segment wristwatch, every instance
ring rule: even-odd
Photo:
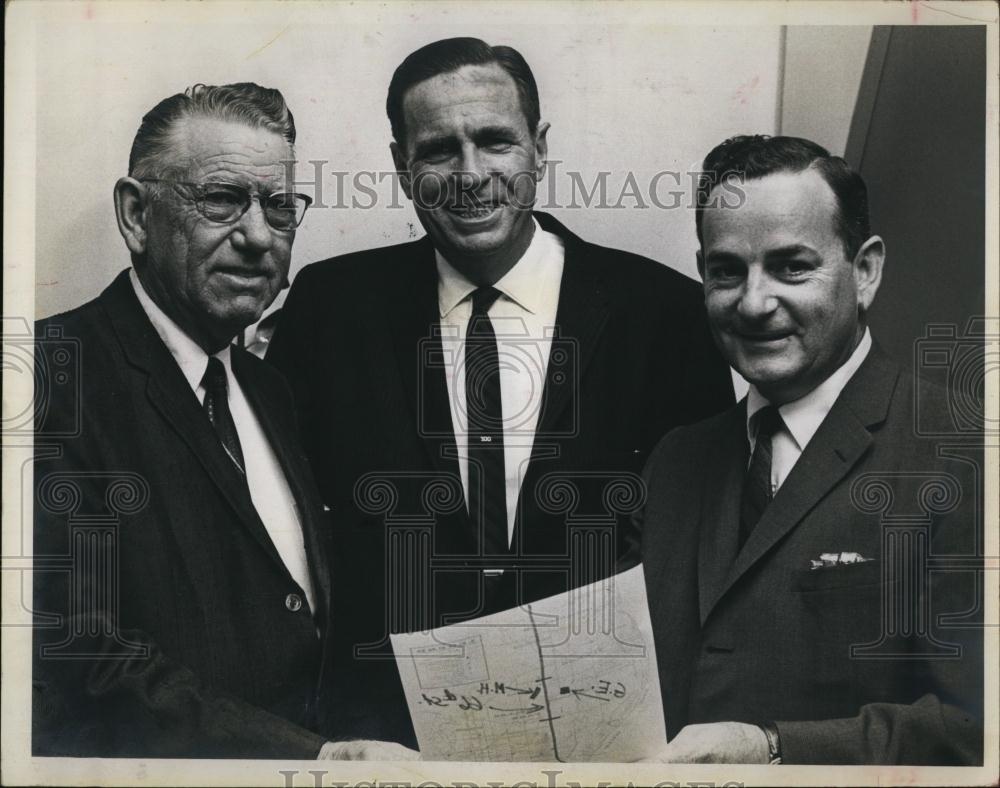
[[[782,760],[779,734],[774,722],[767,722],[760,725],[766,737],[768,746],[768,761],[769,765],[781,764]]]

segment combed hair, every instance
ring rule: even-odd
[[[796,173],[811,168],[817,170],[834,193],[838,207],[835,228],[842,241],[847,257],[853,260],[861,246],[871,236],[867,188],[861,176],[841,157],[833,156],[823,147],[806,139],[785,136],[746,135],[729,138],[714,148],[705,158],[699,178],[696,209],[696,227],[699,244],[703,243],[702,227],[704,211],[713,188],[729,177],[751,180],[782,172]]]
[[[280,92],[250,82],[218,86],[197,84],[161,101],[144,116],[133,142],[129,159],[129,175],[133,177],[160,177],[163,158],[171,143],[171,136],[179,120],[194,116],[237,122],[256,128],[263,128],[280,135],[291,144],[295,143],[296,133],[293,116]]]
[[[492,46],[477,38],[457,37],[433,42],[411,53],[395,70],[388,89],[386,109],[394,139],[401,145],[405,145],[405,128],[403,103],[406,92],[415,85],[439,75],[456,71],[464,66],[496,64],[512,77],[518,91],[521,105],[530,133],[536,132],[540,117],[540,106],[537,87],[532,71],[521,54],[510,46]]]

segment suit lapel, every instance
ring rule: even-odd
[[[556,434],[556,423],[574,396],[580,396],[580,386],[610,314],[606,289],[592,258],[594,248],[577,237],[560,223],[546,214],[535,213],[542,230],[556,234],[564,244],[565,254],[556,319],[557,331],[556,338],[572,343],[576,357],[576,374],[567,381],[563,370],[552,364],[548,364],[536,436]]]
[[[704,621],[714,604],[784,536],[799,525],[820,500],[846,476],[867,451],[873,441],[870,430],[885,420],[899,373],[898,367],[874,343],[868,357],[847,385],[791,471],[733,563],[718,595],[703,613]],[[738,505],[728,525],[732,531],[738,529]],[[743,479],[741,475],[735,482],[738,498]]]
[[[742,482],[746,467],[748,454],[745,425],[746,399],[730,411],[721,428],[719,438],[714,444],[706,465],[704,477],[708,482],[702,497],[699,536],[698,567],[700,617],[702,625],[724,590],[726,579],[737,553],[739,530],[732,525],[738,522]]]
[[[269,381],[261,375],[259,368],[243,349],[233,347],[231,354],[233,370],[277,458],[296,502],[302,529],[306,556],[314,585],[318,587],[319,597],[323,609],[315,612],[317,621],[323,621],[331,601],[330,568],[326,561],[327,550],[323,536],[326,530],[323,525],[318,494],[310,483],[310,470],[303,455],[293,451],[289,441],[296,433],[295,421],[288,414],[275,411],[275,403],[282,402],[280,397],[264,397]],[[286,396],[289,406],[292,400]]]
[[[411,409],[414,423],[434,468],[440,472],[458,475],[459,471],[453,425],[444,370],[437,288],[437,274],[433,246],[426,236],[415,244],[412,262],[403,269],[403,274],[396,283],[386,283],[397,290],[391,301],[390,321],[393,345],[407,403]]]
[[[251,501],[244,481],[232,464],[206,418],[194,394],[175,361],[153,327],[135,296],[126,270],[106,291],[105,306],[126,358],[130,364],[147,375],[146,394],[151,404],[189,447],[252,536],[279,564],[283,565],[271,540]],[[191,524],[170,521],[180,540],[187,539]]]

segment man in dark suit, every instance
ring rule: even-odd
[[[982,762],[982,585],[976,594],[982,478],[977,476],[982,444],[944,446],[916,433],[916,407],[946,410],[946,394],[915,378],[880,351],[866,327],[866,315],[880,284],[885,252],[882,239],[870,234],[866,187],[858,174],[818,145],[796,138],[739,137],[717,146],[705,160],[698,217],[701,271],[710,323],[724,356],[751,383],[748,396],[727,413],[669,433],[654,450],[645,471],[649,498],[638,519],[669,739],[659,759],[673,761],[968,765]]]
[[[540,121],[538,91],[529,67],[517,51],[471,39],[449,39],[428,45],[409,55],[394,73],[387,99],[394,162],[428,236],[414,242],[335,258],[309,266],[297,275],[267,356],[288,376],[299,398],[307,449],[325,501],[337,515],[335,580],[354,593],[334,593],[341,642],[345,700],[336,705],[359,715],[350,725],[368,735],[410,742],[413,735],[387,638],[389,632],[420,630],[462,620],[583,585],[634,561],[627,515],[640,503],[642,462],[657,437],[671,427],[717,412],[732,402],[731,377],[711,343],[697,285],[647,258],[586,243],[549,216],[532,212],[537,184],[546,167],[548,123]]]
[[[297,435],[292,396],[281,375],[230,341],[268,306],[286,282],[292,244],[309,199],[286,191],[286,163],[293,159],[294,121],[280,93],[250,83],[217,87],[197,86],[162,101],[145,116],[133,143],[128,175],[115,184],[116,218],[135,267],[121,273],[97,299],[37,325],[40,406],[36,426],[35,499],[35,644],[33,668],[33,754],[53,756],[213,757],[311,758],[410,755],[396,745],[329,743],[317,721],[330,625],[329,526]]]

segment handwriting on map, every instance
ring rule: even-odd
[[[571,592],[483,618],[427,632],[392,636],[394,651],[423,758],[430,760],[561,761],[632,761],[650,754],[665,741],[664,721],[642,570],[638,568]]]

